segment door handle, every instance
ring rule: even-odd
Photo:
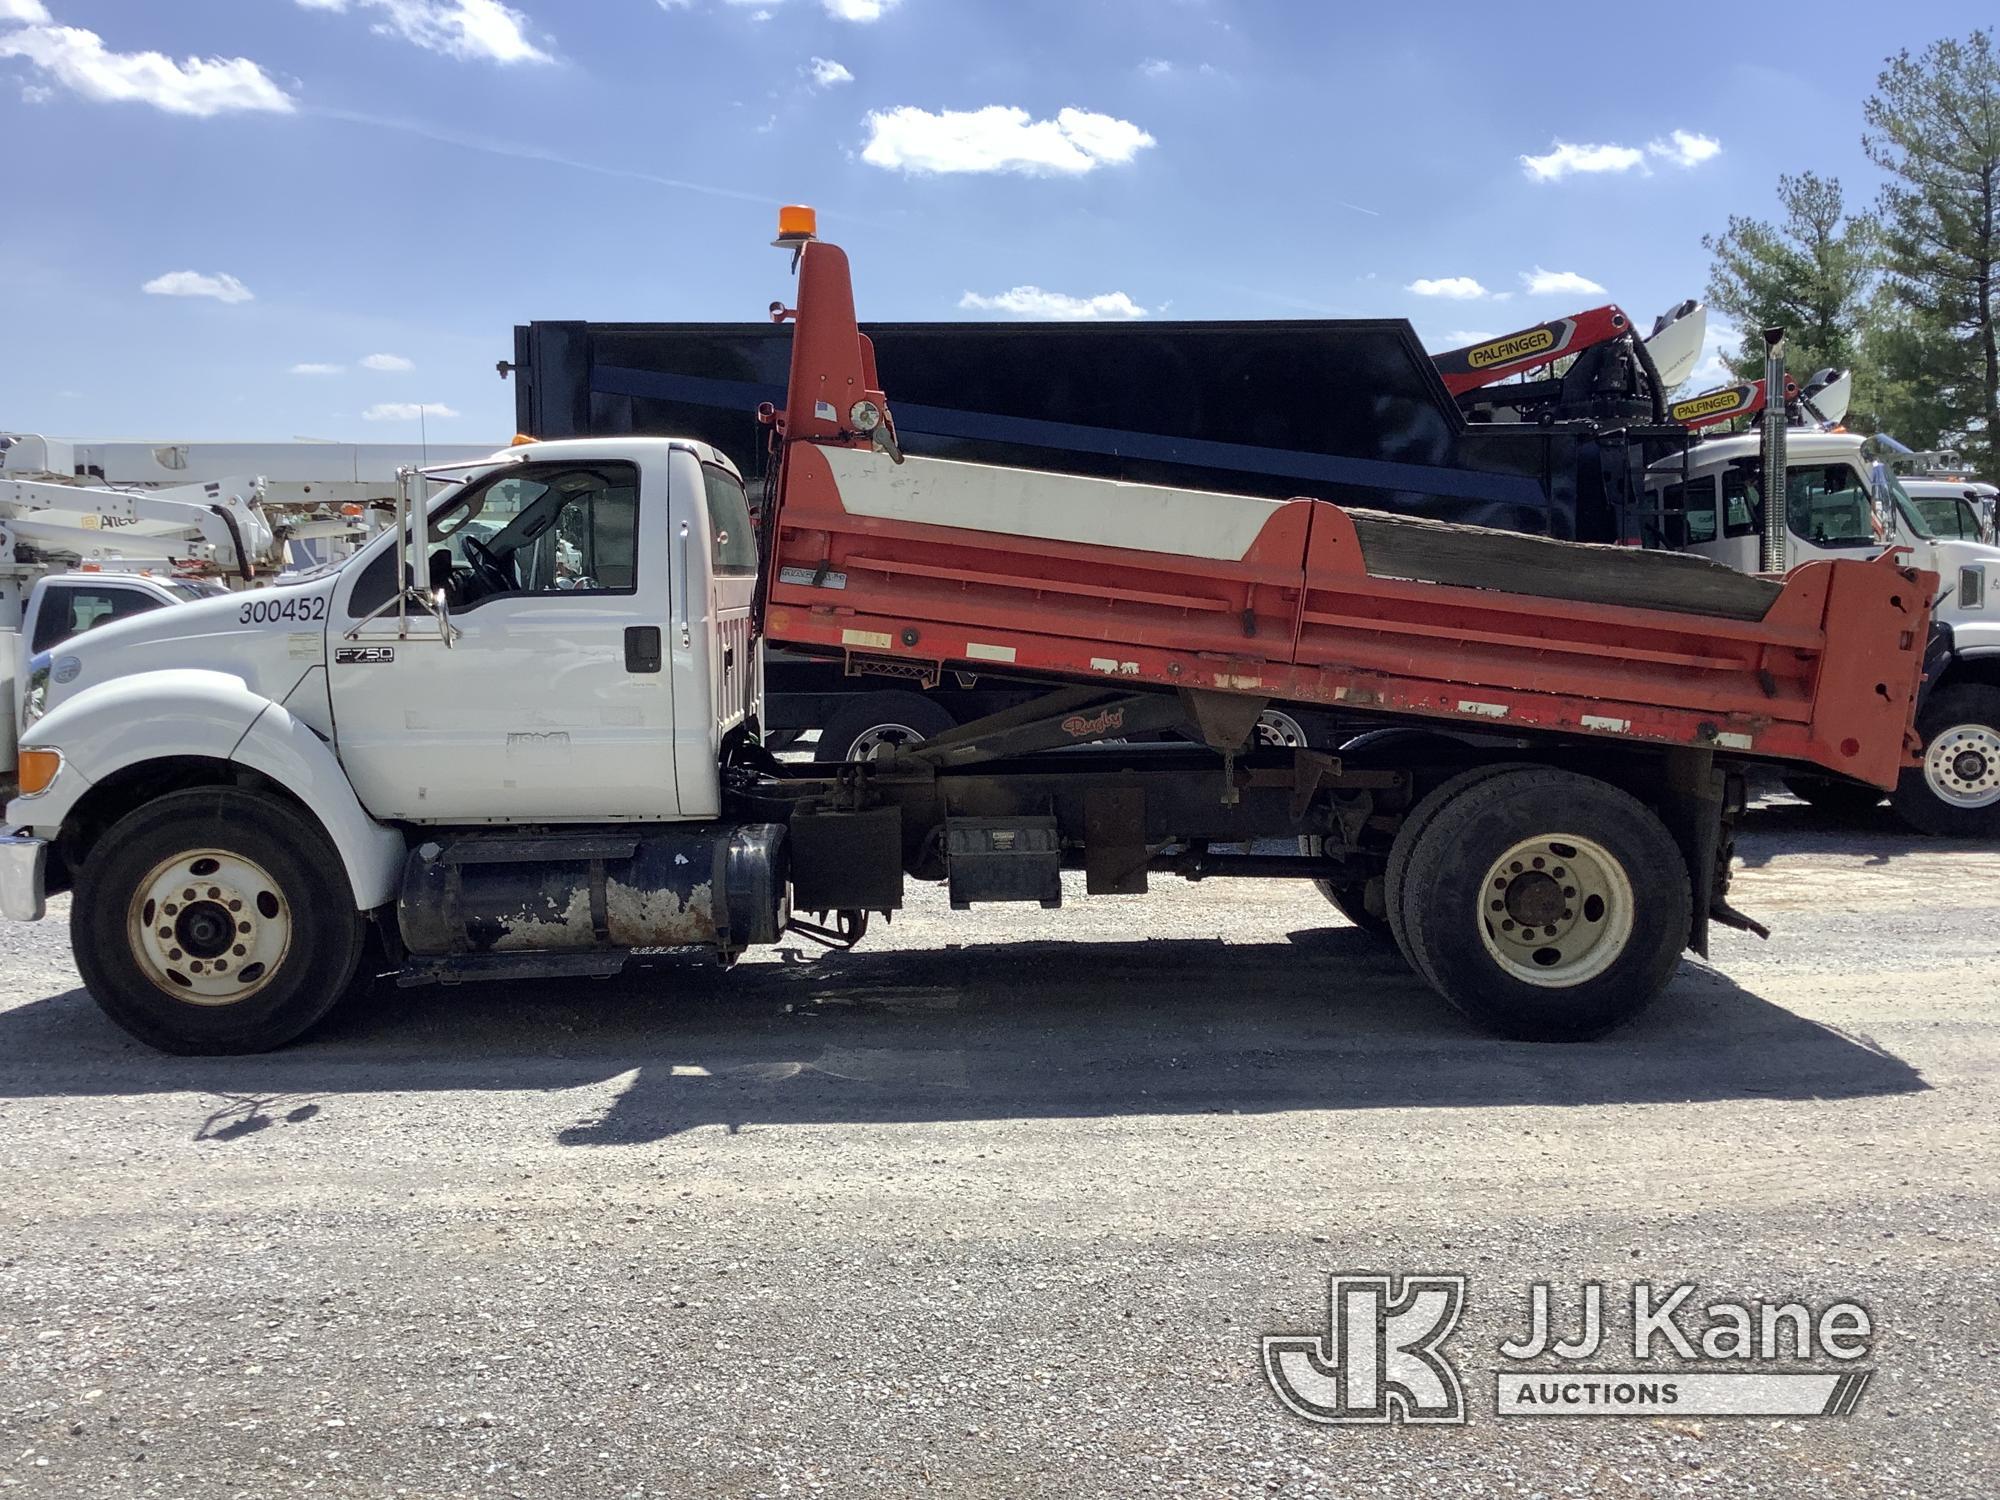
[[[685,649],[691,646],[689,603],[689,594],[691,590],[691,576],[689,562],[689,541],[690,529],[687,521],[682,521],[679,527],[679,542],[681,586],[678,604],[678,623],[681,648]]]
[[[662,650],[661,629],[656,626],[630,626],[624,630],[624,654],[626,671],[633,673],[658,673],[662,668]]]

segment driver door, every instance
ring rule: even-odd
[[[363,804],[375,818],[422,822],[671,820],[680,814],[672,751],[673,700],[662,647],[669,611],[666,533],[670,490],[667,466],[592,458],[511,466],[475,480],[431,512],[426,548],[431,586],[444,588],[455,638],[449,648],[429,613],[415,609],[400,636],[396,608],[360,623],[394,593],[394,539],[351,568],[344,601],[337,596],[328,654],[337,752]]]

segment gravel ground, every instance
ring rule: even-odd
[[[1775,928],[1771,942],[1721,933],[1713,967],[1689,961],[1654,1011],[1604,1043],[1557,1049],[1471,1034],[1385,951],[1290,882],[1161,883],[1153,897],[951,915],[930,892],[851,956],[785,950],[730,973],[675,969],[610,982],[388,993],[349,1005],[307,1043],[263,1059],[168,1060],[125,1040],[78,989],[62,919],[0,930],[0,1487],[68,1497],[826,1495],[1990,1496],[2000,1469],[1996,1105],[2000,1097],[2000,853],[1911,839],[1882,813],[1838,826],[1781,799],[1754,812],[1736,902]],[[1862,1300],[1875,1315],[1874,1384],[1847,1419],[1502,1420],[1493,1415],[1494,1344],[1520,1327],[1528,1283],[1700,1281],[1704,1294]],[[1316,1428],[1283,1411],[1259,1374],[1258,1333],[1323,1331],[1330,1270],[1463,1271],[1473,1279],[1457,1350],[1473,1408],[1464,1428]]]

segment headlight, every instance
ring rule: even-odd
[[[27,689],[22,705],[20,727],[24,729],[40,718],[46,710],[52,667],[52,655],[44,651],[31,659]]]

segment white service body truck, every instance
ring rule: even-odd
[[[1859,435],[1794,427],[1786,435],[1787,508],[1786,564],[1792,568],[1818,559],[1870,557],[1889,547],[1906,548],[1912,565],[1937,574],[1942,584],[1933,619],[1948,629],[1935,644],[1916,727],[1924,740],[1924,765],[1906,770],[1891,800],[1897,813],[1917,830],[1942,836],[1985,837],[2000,834],[2000,586],[2000,549],[1960,535],[1936,535],[1904,486],[1909,482],[1868,457],[1868,439]],[[1657,464],[1647,542],[1712,558],[1744,572],[1758,572],[1763,509],[1762,437],[1753,431],[1703,439],[1687,457]],[[1838,779],[1793,772],[1786,785],[1810,802],[1834,809],[1870,807],[1882,799],[1877,788]]]

